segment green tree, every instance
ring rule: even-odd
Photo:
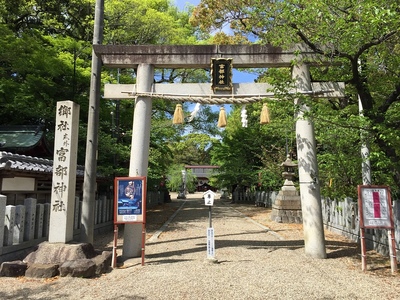
[[[169,147],[174,157],[173,163],[177,164],[182,163],[189,165],[210,165],[210,157],[209,152],[213,142],[215,140],[208,135],[203,133],[190,133],[182,136],[175,142],[170,143]]]
[[[62,100],[72,100],[80,104],[80,136],[78,154],[78,164],[84,164],[91,62],[94,0],[29,1],[25,0],[12,1],[0,0],[0,124],[42,124],[50,137],[54,135],[54,126],[56,102]],[[194,30],[188,23],[189,15],[179,11],[167,1],[154,0],[138,1],[106,1],[104,42],[114,44],[174,44],[195,43]],[[99,147],[98,166],[99,172],[106,176],[127,175],[129,166],[134,99],[117,101],[101,99],[100,104]],[[183,126],[172,126],[171,121],[174,110],[174,104],[160,99],[153,99],[152,126],[149,165],[149,184],[158,183],[166,175],[168,166],[172,160],[172,154],[167,146],[170,141],[176,141],[184,130]],[[156,70],[155,82],[194,82],[207,80],[206,72],[201,70]],[[104,69],[102,73],[102,82],[113,83],[136,83],[136,69]],[[191,123],[192,127],[202,128],[197,121]]]
[[[330,173],[346,174],[341,181],[336,178],[337,189],[341,189],[341,183],[346,182],[346,188],[355,190],[355,185],[361,182],[360,166],[356,172],[354,167],[359,161],[358,157],[361,142],[358,129],[362,128],[367,131],[371,149],[372,172],[374,176],[374,184],[390,184],[393,191],[398,191],[400,187],[399,131],[398,112],[400,90],[399,71],[400,60],[399,35],[400,21],[398,17],[399,7],[396,1],[378,1],[374,0],[358,1],[341,0],[337,1],[327,0],[306,1],[302,0],[270,2],[260,1],[223,1],[202,0],[193,13],[191,20],[194,25],[205,31],[220,30],[228,23],[234,35],[239,35],[250,39],[255,38],[261,43],[268,43],[283,47],[289,47],[294,43],[304,43],[314,52],[332,61],[332,67],[312,70],[312,80],[346,81],[347,87],[347,98],[343,100],[336,100],[321,102],[312,109],[319,114],[314,115],[317,127],[319,121],[324,118],[324,128],[317,137],[320,149],[324,149],[322,161],[331,168]],[[362,104],[364,117],[358,118],[358,95]],[[350,139],[344,140],[349,136],[345,128],[353,128]],[[331,174],[326,173],[320,176],[329,178]],[[338,156],[336,152],[327,153],[327,151],[342,151]],[[337,148],[333,141],[341,144]],[[341,163],[335,164],[335,159]]]
[[[106,44],[144,45],[149,44],[196,44],[195,29],[189,25],[189,14],[180,11],[166,0],[130,0],[128,1],[106,1],[105,6],[105,35],[104,39]],[[184,161],[179,161],[173,157],[181,153],[171,146],[177,143],[186,130],[186,125],[173,126],[171,121],[175,108],[175,103],[159,99],[153,99],[153,107],[149,165],[149,186],[156,186],[168,172],[170,165],[175,163],[182,164]],[[204,82],[208,80],[207,74],[204,70],[168,69],[155,69],[155,83],[194,82]],[[130,118],[119,121],[119,132],[125,132],[124,140],[128,141],[125,145],[129,148],[131,134],[133,105],[130,101],[121,101],[120,111]],[[115,70],[105,70],[107,74],[104,81],[115,83],[136,83],[136,69],[120,69],[116,75]],[[125,156],[119,158],[119,166],[124,165],[118,171],[127,173],[129,158],[129,151],[125,151]],[[193,130],[207,130],[207,125],[196,119],[189,124]],[[184,103],[185,115],[189,115],[186,111],[190,104]],[[108,156],[105,160],[110,159],[110,151],[105,151]]]
[[[88,86],[90,71],[91,44],[86,41],[90,35],[88,29],[93,26],[88,22],[92,12],[88,1],[27,1],[0,1],[0,109],[1,124],[35,124],[43,126],[45,130],[49,132],[49,137],[53,136],[56,102],[62,100],[73,100],[81,105],[81,116],[87,114],[87,106]],[[84,139],[84,125],[79,138]],[[82,154],[78,160],[82,164]],[[78,154],[85,153],[79,150]],[[67,4],[72,4],[70,8]]]
[[[39,30],[43,35],[58,36],[68,36],[76,40],[90,40],[93,24],[94,0],[51,0],[47,1],[33,0],[18,0],[14,1],[0,0],[0,24],[6,24],[9,29],[16,33],[28,32],[34,30]]]
[[[167,0],[128,0],[124,1],[112,0],[105,3],[105,44],[112,44],[138,45],[155,44],[195,44],[194,28],[190,26],[188,13],[181,12]]]
[[[172,191],[179,192],[183,187],[183,177],[182,170],[184,170],[184,165],[175,164],[170,166],[167,184],[167,188]],[[192,170],[186,170],[186,190],[190,192],[195,190],[196,183],[197,181],[195,175],[190,171]]]

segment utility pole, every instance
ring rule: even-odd
[[[91,76],[89,102],[87,133],[87,137],[83,191],[83,197],[81,223],[81,242],[89,243],[93,243],[94,237],[94,222],[95,204],[97,161],[98,139],[100,100],[101,74],[101,61],[92,49],[92,57]],[[104,4],[104,0],[96,0],[95,9],[95,18],[94,25],[93,44],[102,44],[103,36]]]

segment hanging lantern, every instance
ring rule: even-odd
[[[218,127],[225,127],[227,123],[226,116],[225,108],[224,107],[220,107],[219,118],[218,123]]]
[[[260,124],[266,124],[270,123],[269,109],[268,108],[267,103],[264,103],[262,109],[260,117]]]
[[[183,113],[182,104],[177,104],[174,112],[173,119],[173,124],[183,124],[184,117]]]

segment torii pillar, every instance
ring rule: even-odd
[[[152,97],[140,96],[136,98],[134,111],[132,135],[129,175],[132,177],[139,176],[147,176],[148,170],[148,164],[150,136],[152,105]],[[124,239],[122,256],[125,258],[140,257],[142,252],[142,224],[124,224]],[[137,71],[137,91],[140,93],[150,92],[154,77],[154,67],[149,64],[139,64]]]
[[[320,190],[318,175],[318,167],[316,153],[316,146],[314,132],[314,127],[312,121],[304,114],[311,110],[307,105],[303,103],[301,99],[297,99],[298,111],[296,125],[296,134],[298,162],[299,178],[302,212],[305,250],[306,255],[316,258],[326,258],[324,228],[322,214]],[[305,64],[294,65],[292,72],[292,77],[296,80],[297,93],[312,91],[309,67]]]

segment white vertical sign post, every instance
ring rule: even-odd
[[[203,194],[204,202],[205,200],[205,205],[209,207],[209,226],[207,229],[207,259],[211,260],[212,261],[216,261],[215,256],[215,247],[214,230],[212,226],[212,207],[214,203],[215,194],[210,190],[209,190]]]
[[[53,177],[52,182],[51,205],[50,221],[49,240],[50,243],[65,243],[73,240],[74,216],[75,197],[76,187],[77,153],[79,122],[79,105],[71,101],[62,101],[57,103],[57,110],[55,130],[54,158],[53,163]]]
[[[208,229],[207,227],[207,259],[215,259],[215,246],[214,231],[213,227],[209,227]]]

